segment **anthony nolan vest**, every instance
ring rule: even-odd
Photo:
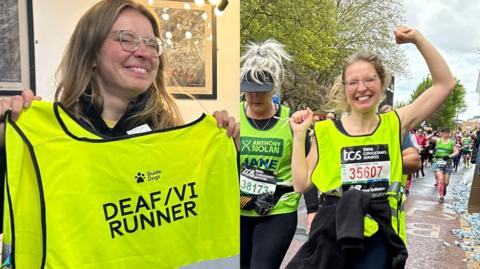
[[[379,115],[380,121],[374,132],[368,135],[350,136],[338,130],[333,121],[328,120],[315,123],[315,132],[318,149],[318,162],[312,174],[312,181],[322,193],[339,196],[348,189],[354,188],[371,193],[373,197],[387,197],[392,213],[392,226],[396,232],[406,242],[401,230],[404,224],[399,222],[404,218],[397,218],[401,215],[402,205],[401,183],[402,177],[402,161],[400,139],[400,122],[395,111]],[[370,236],[378,231],[378,225],[368,214],[365,218],[364,236]]]
[[[235,146],[232,139],[227,137],[224,129],[217,128],[215,118],[204,115],[192,123],[173,128],[115,138],[106,138],[85,129],[59,103],[33,102],[32,106],[24,111],[16,122],[8,121],[6,133],[7,168],[6,191],[7,196],[4,241],[15,268],[103,268],[239,268],[239,193]]]
[[[277,185],[292,186],[291,171],[292,133],[289,123],[290,109],[285,106],[279,106],[280,112],[280,117],[271,129],[259,130],[250,124],[245,113],[244,103],[241,103],[240,112],[241,135],[240,138],[240,163],[242,167],[246,165],[264,170],[271,171],[275,173],[277,177]],[[299,203],[300,194],[292,191],[282,195],[274,207],[269,211],[267,215],[272,215],[290,213],[296,211]],[[241,210],[241,216],[259,216],[253,209],[251,210]],[[244,182],[240,182],[241,188],[245,187]]]

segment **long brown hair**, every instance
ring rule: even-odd
[[[69,42],[56,74],[58,83],[55,95],[55,101],[59,101],[77,116],[85,119],[81,112],[79,99],[88,89],[94,106],[102,111],[103,102],[97,81],[98,74],[95,67],[100,50],[114,23],[121,12],[126,9],[134,9],[146,17],[151,23],[155,36],[160,37],[158,18],[143,5],[130,0],[105,0],[96,4],[87,11],[78,22]],[[151,122],[154,128],[166,128],[176,126],[183,123],[181,115],[173,97],[166,90],[166,70],[167,60],[164,52],[159,59],[159,69],[153,82],[146,91],[149,95],[148,100],[142,110],[136,113],[127,120],[127,127],[133,127],[146,122]]]
[[[346,58],[343,65],[342,74],[337,77],[330,91],[329,96],[329,101],[327,107],[331,109],[350,112],[351,108],[347,102],[345,91],[345,72],[348,67],[354,63],[359,61],[363,61],[369,63],[373,66],[377,73],[381,82],[383,92],[390,83],[391,77],[387,72],[382,62],[381,58],[377,54],[367,51],[360,51]]]

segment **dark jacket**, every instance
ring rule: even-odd
[[[391,226],[391,210],[386,199],[372,199],[369,193],[364,192],[353,189],[344,192],[342,198],[329,196],[322,201],[312,225],[310,236],[308,240],[297,253],[287,267],[287,269],[323,269],[350,268],[349,262],[352,262],[352,257],[364,250],[364,216],[368,214],[377,221],[380,227],[379,231],[384,239],[390,259],[391,268],[397,269],[404,268],[408,255],[406,247],[400,237],[396,234]]]

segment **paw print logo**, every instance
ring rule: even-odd
[[[145,175],[142,173],[138,172],[136,176],[135,177],[137,183],[143,183],[145,179]]]

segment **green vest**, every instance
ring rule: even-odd
[[[244,103],[241,103],[240,112],[240,126],[241,131],[240,142],[240,162],[241,166],[247,165],[269,171],[275,172],[277,176],[277,184],[281,185],[292,186],[291,171],[292,135],[289,123],[290,109],[285,106],[280,106],[280,118],[271,129],[259,130],[250,124],[245,113]],[[272,215],[288,213],[296,211],[299,203],[300,194],[295,192],[290,192],[283,195],[275,206],[269,211],[267,215]],[[241,215],[246,216],[260,216],[253,210],[241,210]]]
[[[315,124],[315,131],[318,150],[318,162],[312,174],[312,181],[322,193],[341,196],[342,192],[350,188],[360,189],[370,192],[374,196],[382,196],[387,195],[392,212],[392,226],[398,234],[401,226],[397,218],[401,209],[401,195],[400,191],[402,174],[402,160],[400,144],[400,123],[395,111],[380,115],[379,125],[371,135],[350,136],[343,133],[336,128],[333,121],[322,121]],[[368,214],[365,220],[365,227],[364,232],[365,236],[370,236],[378,231],[378,225]]]
[[[463,152],[467,153],[472,152],[472,147],[471,149],[470,145],[472,141],[471,137],[464,137],[461,142],[463,146],[467,146],[464,148],[463,147]]]
[[[238,178],[235,147],[232,139],[227,137],[224,129],[217,128],[215,118],[204,115],[196,121],[184,126],[115,138],[104,138],[85,129],[58,103],[33,102],[32,106],[24,111],[15,123],[9,121],[6,128],[7,167],[4,241],[10,249],[15,268],[228,268],[239,268],[239,223]]]
[[[448,156],[453,153],[454,143],[454,142],[451,138],[447,143],[443,143],[442,139],[439,139],[436,144],[436,150],[435,157],[444,157]]]

